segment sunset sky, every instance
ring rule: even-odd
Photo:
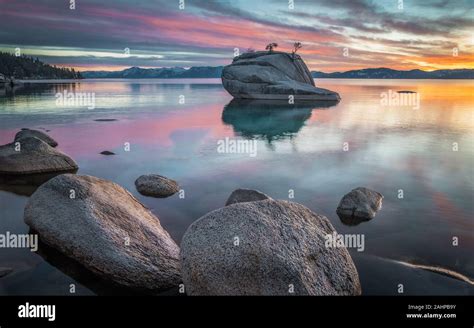
[[[70,0],[0,0],[0,50],[12,52],[18,47],[25,54],[35,56],[50,64],[73,67],[82,70],[118,70],[133,66],[148,67],[166,67],[215,66],[229,64],[234,54],[234,47],[244,52],[249,48],[263,50],[268,42],[277,42],[280,50],[290,51],[293,42],[299,41],[304,44],[300,52],[311,70],[329,72],[372,67],[388,67],[396,69],[409,69],[418,68],[426,70],[464,68],[474,68],[474,0],[403,0],[403,9],[399,9],[399,0],[294,0],[294,9],[289,8],[289,0],[184,0],[185,8],[179,9],[179,0],[113,0],[75,0],[75,10],[70,10]],[[125,48],[130,48],[130,55],[125,54]],[[349,53],[344,57],[344,47]]]

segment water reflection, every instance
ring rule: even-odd
[[[321,86],[336,91],[344,97],[340,104],[328,110],[312,110],[327,107],[327,103],[307,106],[248,101],[233,101],[224,107],[230,99],[218,80],[215,86],[204,83],[173,81],[107,81],[82,81],[76,84],[76,91],[96,93],[97,109],[93,111],[56,106],[54,93],[63,91],[65,84],[56,88],[44,83],[44,92],[35,89],[19,90],[14,98],[0,98],[0,144],[10,142],[21,127],[50,129],[52,137],[60,142],[61,149],[77,161],[81,172],[116,182],[129,190],[158,216],[163,226],[178,243],[188,226],[197,218],[222,205],[232,190],[242,186],[262,190],[278,199],[288,198],[288,188],[296,190],[295,201],[328,218],[340,234],[363,233],[368,241],[364,254],[449,268],[470,277],[474,276],[472,251],[474,247],[473,229],[472,174],[474,122],[472,116],[474,85],[473,81],[347,80],[322,80]],[[25,249],[3,249],[0,253],[1,266],[12,267],[15,271],[0,280],[0,294],[68,294],[67,286],[76,281],[77,294],[112,294],[116,289],[107,290],[97,277],[88,274],[79,264],[71,269],[67,258],[59,259],[48,253],[41,257]],[[438,293],[464,294],[473,292],[471,286],[453,285],[453,279],[424,281],[418,272],[401,270],[383,261],[365,261],[354,258],[365,294],[389,294],[393,292],[393,282],[402,279],[414,294],[430,294],[435,286]],[[359,185],[366,185],[386,195],[383,208],[374,220],[350,226],[353,222],[337,217],[335,210],[342,195]],[[18,195],[32,193],[22,185],[0,185],[0,230],[23,234],[29,229],[22,219],[27,198]],[[157,201],[137,194],[134,184],[136,177],[147,172],[158,172],[177,179],[187,191],[185,202],[177,197]],[[216,140],[236,135],[259,139],[258,157],[223,155],[216,152]],[[381,106],[380,94],[389,90],[416,90],[421,96],[421,108]],[[132,156],[103,157],[97,153],[105,149],[120,152],[125,141],[132,141]],[[450,241],[454,234],[464,241],[457,247],[445,247],[436,240]],[[402,202],[397,196],[397,189],[403,189],[406,196]],[[344,142],[350,143],[350,152],[342,151]],[[113,117],[117,122],[94,122]],[[185,103],[179,104],[180,94],[186,97]],[[453,142],[460,147],[453,152]]]
[[[35,114],[87,114],[100,111],[113,111],[117,113],[120,109],[130,114],[130,109],[137,109],[148,112],[153,111],[157,112],[171,110],[175,108],[183,109],[193,105],[202,105],[203,99],[206,99],[206,104],[211,105],[215,103],[222,107],[223,99],[227,102],[228,97],[223,91],[221,84],[210,83],[199,79],[195,85],[193,81],[182,83],[176,83],[176,81],[161,80],[142,80],[138,81],[132,80],[119,81],[111,79],[100,81],[89,80],[73,81],[54,81],[47,83],[26,82],[12,88],[0,88],[0,114],[18,114],[22,113]],[[93,111],[88,107],[74,104],[58,105],[56,95],[64,93],[73,93],[94,94],[95,107]],[[203,92],[207,94],[213,93],[210,98],[202,97]],[[178,102],[182,96],[186,97],[185,103]]]
[[[350,215],[346,215],[338,213],[337,214],[340,219],[342,223],[348,226],[356,226],[363,222],[366,222],[370,220],[369,218],[355,217],[357,216]]]
[[[30,96],[41,95],[50,90],[54,88],[49,84],[41,84],[37,83],[33,84],[29,83],[21,83],[13,86],[6,86],[0,87],[0,97],[13,97],[19,95],[26,95]]]
[[[0,174],[0,192],[1,190],[24,196],[31,196],[36,190],[40,186],[47,181],[58,175],[68,173],[76,173],[77,169],[71,170],[55,172],[45,173],[28,174],[20,175],[4,174]]]
[[[249,100],[233,99],[230,103],[225,106],[222,115],[222,121],[226,124],[232,126],[235,132],[247,138],[254,138],[265,139],[270,143],[275,140],[291,138],[298,133],[310,117],[314,109],[324,109],[337,105],[337,101],[302,102],[289,105],[287,101]]]

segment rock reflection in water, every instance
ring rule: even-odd
[[[73,170],[63,171],[58,172],[42,173],[18,175],[6,174],[0,174],[0,190],[11,192],[18,195],[25,196],[31,196],[36,190],[40,186],[44,183],[58,175],[68,173],[76,173],[77,169]]]
[[[270,143],[275,140],[281,139],[290,138],[297,134],[301,129],[305,123],[311,116],[313,110],[328,108],[337,105],[338,101],[325,101],[299,102],[294,104],[290,104],[286,101],[270,100],[251,100],[233,99],[230,103],[225,106],[222,115],[222,120],[224,123],[232,126],[235,132],[247,138],[256,138],[265,139]]]
[[[367,218],[358,217],[351,215],[346,215],[338,213],[337,215],[338,215],[341,221],[344,225],[351,226],[355,226],[360,224],[360,223],[369,221],[371,219]]]

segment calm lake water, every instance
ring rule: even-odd
[[[474,81],[398,80],[316,80],[317,85],[339,92],[343,101],[335,105],[285,106],[270,104],[233,102],[217,79],[194,80],[89,80],[78,82],[51,81],[31,84],[7,93],[0,91],[0,144],[11,142],[16,132],[23,127],[47,130],[59,143],[58,148],[74,158],[80,167],[79,174],[89,174],[114,181],[129,190],[159,217],[162,223],[178,244],[187,227],[205,213],[223,206],[230,193],[238,187],[257,189],[277,199],[292,199],[329,218],[338,233],[365,235],[365,251],[349,250],[359,271],[363,294],[396,294],[401,283],[405,294],[474,294],[474,286],[446,276],[401,265],[397,261],[443,267],[474,279],[473,128]],[[0,294],[69,294],[70,283],[76,284],[76,294],[94,294],[93,282],[69,271],[49,258],[23,249],[0,249],[0,267],[11,267],[13,272],[0,279]],[[373,220],[350,226],[341,222],[335,211],[342,196],[359,185],[380,191],[385,196],[382,209]],[[28,198],[10,187],[0,186],[0,232],[29,233],[23,221],[23,210]],[[135,179],[145,173],[157,173],[177,180],[186,194],[183,200],[176,194],[166,200],[141,196],[134,187]],[[217,152],[217,142],[226,138],[257,141],[257,156]],[[55,94],[65,92],[95,93],[95,107],[57,105]],[[381,102],[384,95],[403,90],[415,91],[420,96],[419,105],[397,106]],[[105,156],[98,154],[106,149],[115,152],[117,156]],[[130,143],[130,152],[124,150],[124,143]],[[117,119],[100,122],[95,119]],[[452,245],[456,236],[459,245]]]

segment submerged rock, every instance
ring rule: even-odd
[[[0,146],[0,175],[20,175],[55,172],[72,172],[78,169],[77,164],[70,157],[49,145],[45,142],[35,137],[26,137],[26,136],[14,142],[6,145]]]
[[[295,100],[340,100],[338,93],[325,89],[315,87],[314,81],[311,73],[304,62],[299,55],[294,55],[283,52],[276,52],[258,51],[260,52],[246,53],[234,58],[232,64],[224,67],[221,78],[224,88],[235,98],[258,99],[283,99],[288,101],[291,94]]]
[[[13,271],[13,269],[9,267],[0,267],[0,278],[1,278],[9,274]]]
[[[32,229],[39,233],[41,241],[76,261],[99,276],[122,286],[139,290],[160,290],[175,287],[180,282],[179,259],[179,248],[160,224],[160,220],[126,190],[115,183],[94,177],[63,174],[50,180],[38,188],[26,204],[24,220]]]
[[[354,189],[342,198],[338,206],[336,211],[343,222],[349,225],[355,225],[363,221],[367,221],[375,217],[376,213],[381,209],[382,203],[383,195],[375,191],[363,187],[359,187]]]
[[[115,153],[107,150],[103,151],[99,154],[106,155],[117,155]]]
[[[135,182],[135,186],[140,193],[146,196],[151,196],[161,198],[169,197],[179,191],[179,187],[177,182],[173,180],[160,175],[154,174],[140,176]]]
[[[260,201],[239,203],[218,209],[207,214],[192,224],[185,233],[181,245],[181,262],[183,279],[188,295],[359,295],[361,291],[357,270],[346,248],[325,247],[326,236],[335,231],[328,219],[311,211],[302,205],[291,202],[268,199]]]
[[[227,200],[225,206],[231,205],[237,203],[256,201],[271,199],[269,196],[259,191],[250,189],[244,189],[240,188],[233,191]]]
[[[21,140],[26,138],[35,137],[45,142],[52,147],[54,147],[58,146],[58,143],[51,137],[45,133],[41,131],[24,128],[15,135],[14,141],[21,141]]]

